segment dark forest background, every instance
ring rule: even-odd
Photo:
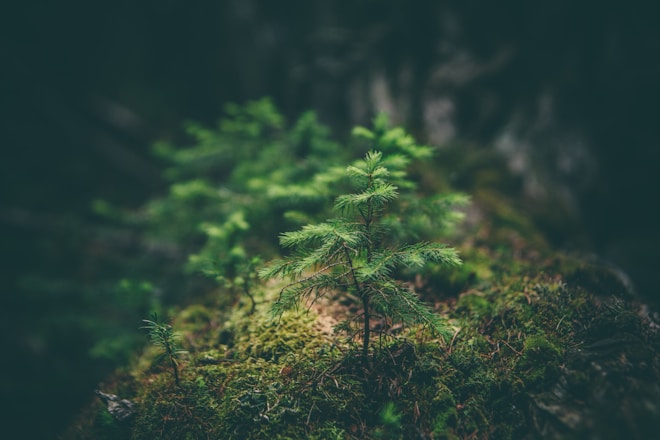
[[[99,197],[129,208],[164,190],[158,163],[148,153],[154,140],[182,141],[182,122],[190,119],[213,125],[227,103],[270,96],[288,118],[313,108],[341,139],[355,123],[365,124],[377,111],[384,110],[422,139],[438,145],[459,141],[501,152],[521,180],[527,198],[540,206],[559,206],[563,209],[536,209],[534,219],[558,248],[584,253],[619,268],[646,302],[658,304],[656,268],[660,241],[658,197],[660,70],[660,30],[653,2],[575,1],[278,0],[105,1],[23,1],[0,7],[0,331],[2,335],[0,432],[20,433],[20,438],[53,438],[90,397],[96,383],[116,365],[87,356],[95,338],[79,322],[95,319],[94,294],[85,289],[104,276],[90,203]]]

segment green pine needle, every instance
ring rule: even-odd
[[[447,333],[447,327],[441,317],[419,299],[417,294],[392,276],[397,267],[421,268],[431,262],[455,267],[462,263],[455,249],[437,243],[422,242],[400,245],[387,232],[387,226],[405,222],[385,214],[387,210],[400,196],[398,186],[388,181],[393,178],[398,180],[405,189],[414,188],[414,183],[407,180],[404,169],[409,160],[397,152],[391,156],[372,150],[362,160],[347,168],[346,174],[356,186],[356,192],[338,196],[335,202],[337,217],[323,223],[306,225],[299,230],[282,234],[280,238],[281,245],[295,252],[287,258],[274,261],[259,273],[262,278],[280,277],[290,281],[282,289],[278,299],[273,305],[271,311],[273,317],[281,316],[284,311],[297,308],[299,304],[318,298],[330,291],[343,292],[360,300],[362,304],[362,313],[337,326],[348,330],[358,316],[362,321],[363,353],[367,357],[371,334],[370,317],[376,315],[384,316],[388,321],[406,324],[420,324],[441,335]],[[425,157],[425,147],[416,147],[401,131],[391,130],[379,136],[378,126],[375,133],[357,129],[354,133],[365,138],[373,137],[381,142],[398,142],[411,157]],[[399,213],[413,219],[416,212]],[[394,166],[395,173],[390,172],[385,163]]]

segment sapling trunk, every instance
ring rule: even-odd
[[[175,359],[175,356],[172,350],[172,346],[168,346],[168,356],[171,366],[175,381],[176,386],[180,388],[181,386],[180,382],[178,369],[178,365]]]
[[[364,322],[364,329],[363,352],[363,357],[366,359],[368,356],[368,349],[370,337],[370,329],[369,298],[367,295],[363,295],[362,299],[363,303],[364,315],[363,314]]]
[[[370,328],[369,297],[360,285],[357,279],[353,262],[348,251],[348,247],[344,244],[344,251],[350,270],[353,283],[359,298],[362,300],[363,312],[363,320],[364,324],[363,333],[363,356],[366,360],[368,356],[368,351],[370,336]]]

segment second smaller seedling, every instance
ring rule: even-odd
[[[145,324],[142,328],[147,330],[152,343],[162,349],[162,352],[157,359],[157,362],[167,359],[171,367],[176,385],[181,388],[178,368],[179,368],[178,360],[182,354],[187,353],[185,350],[182,350],[178,343],[178,335],[173,330],[172,325],[159,322],[157,314],[154,313],[151,320],[142,320]]]

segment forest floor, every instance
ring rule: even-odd
[[[254,312],[248,299],[218,290],[209,293],[205,301],[178,310],[172,323],[188,353],[180,362],[181,386],[176,385],[168,364],[155,362],[159,350],[149,346],[128,366],[112,375],[98,388],[134,402],[134,414],[123,422],[112,417],[103,402],[96,397],[64,434],[63,439],[150,438],[319,438],[354,439],[443,438],[646,438],[660,428],[660,339],[657,325],[643,305],[637,302],[616,270],[551,250],[537,230],[496,192],[477,192],[462,230],[453,241],[465,262],[460,269],[433,269],[414,282],[423,299],[445,318],[452,337],[443,338],[416,327],[389,327],[386,322],[371,321],[374,334],[368,359],[361,355],[361,339],[332,331],[335,324],[345,316],[356,313],[358,304],[345,296],[330,297],[274,320],[269,317],[270,304],[277,296],[280,286],[271,283],[260,287]]]

